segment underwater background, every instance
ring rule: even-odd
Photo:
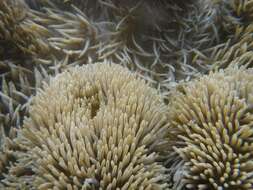
[[[178,190],[253,190],[253,15],[253,0],[67,0],[0,0],[0,189],[15,190],[37,189],[70,190],[135,190],[140,189],[161,190],[165,189]]]

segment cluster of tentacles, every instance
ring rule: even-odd
[[[253,0],[155,0],[0,0],[0,189],[112,189],[160,189],[187,190],[192,189],[209,190],[251,190],[253,185],[253,79]]]

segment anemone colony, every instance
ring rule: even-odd
[[[253,0],[95,0],[0,0],[0,189],[69,189],[112,189],[162,189],[185,190],[195,189],[204,190],[253,190],[253,69]]]

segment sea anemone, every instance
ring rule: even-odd
[[[3,177],[3,175],[5,172],[9,162],[11,161],[11,155],[8,151],[8,144],[7,146],[8,137],[6,137],[6,134],[3,127],[1,125],[0,127],[0,181]],[[13,132],[12,130],[11,134],[12,132]],[[11,136],[13,135],[9,135]],[[13,128],[12,129],[13,131]]]
[[[218,21],[222,20],[220,12],[216,10],[221,8],[208,0],[203,2],[199,1],[191,1],[187,2],[179,1],[168,1],[160,0],[155,2],[151,1],[113,1],[81,1],[77,0],[67,1],[33,1],[27,1],[34,15],[33,21],[37,24],[45,28],[50,28],[50,36],[47,40],[52,50],[53,57],[60,60],[68,58],[68,63],[75,64],[83,64],[90,62],[109,60],[122,65],[136,71],[143,78],[147,80],[154,86],[160,89],[165,95],[177,81],[194,77],[201,72],[206,72],[210,69],[207,64],[200,67],[195,61],[191,62],[192,57],[195,52],[193,49],[200,50],[211,47],[215,44],[219,43],[219,34],[222,33]],[[43,56],[43,62],[51,63],[52,57]],[[61,64],[57,66],[61,68],[66,66]]]
[[[2,122],[0,122],[0,189],[14,190],[15,189],[13,185],[9,186],[8,184],[11,184],[10,182],[12,182],[16,183],[16,187],[21,187],[19,188],[23,190],[27,190],[29,189],[23,177],[22,178],[23,171],[24,173],[23,167],[16,167],[18,155],[17,157],[17,151],[18,153],[23,150],[19,147],[19,145],[14,142],[13,139],[17,137],[18,129],[14,127],[10,127],[9,131],[6,131],[3,126]],[[7,184],[3,184],[5,180]]]
[[[168,131],[167,116],[167,109],[158,93],[135,75],[118,65],[105,63],[97,63],[80,67],[75,67],[58,75],[36,95],[30,108],[30,117],[25,119],[23,128],[15,141],[23,150],[17,165],[24,167],[26,171],[23,175],[28,175],[29,171],[31,176],[28,182],[31,187],[37,189],[63,188],[74,189],[156,189],[169,189],[169,177],[166,169],[162,164],[162,154],[166,148],[166,135]],[[7,178],[3,184],[11,185]]]
[[[32,21],[32,14],[30,10],[23,0],[18,1],[16,0],[2,0],[0,3],[0,32],[0,42],[19,49],[23,52],[27,54],[34,54],[39,53],[44,55],[48,52],[49,48],[43,39],[43,36],[48,36],[48,30]],[[13,56],[17,56],[14,52]]]
[[[23,172],[27,173],[23,165],[19,166],[17,162],[18,157],[22,157],[22,148],[17,144],[13,141],[16,137],[18,132],[22,126],[24,117],[28,114],[28,107],[37,88],[39,88],[42,83],[42,81],[46,81],[48,77],[46,70],[42,67],[37,69],[36,68],[32,71],[23,67],[22,62],[21,60],[13,60],[8,60],[0,61],[0,65],[5,69],[1,69],[0,74],[0,119],[0,188],[1,189],[13,190],[19,187],[19,189],[26,190],[31,189],[26,184],[27,179],[22,177]],[[7,186],[3,184],[5,180]],[[21,63],[20,65],[16,63]],[[10,186],[7,184],[12,184]]]
[[[251,4],[236,0],[229,2],[221,0],[217,1],[208,0],[200,1],[191,1],[159,0],[154,2],[149,0],[127,1],[89,1],[71,0],[67,1],[59,0],[30,0],[22,1],[22,6],[14,0],[8,5],[5,0],[1,3],[6,7],[1,10],[11,22],[3,22],[2,31],[11,31],[11,43],[6,43],[17,47],[31,57],[27,58],[37,65],[44,65],[52,73],[55,68],[61,71],[65,70],[68,66],[79,65],[107,60],[117,63],[137,72],[141,77],[147,80],[165,95],[173,88],[178,81],[193,78],[202,73],[206,73],[218,64],[214,57],[207,56],[227,48],[226,44],[233,36],[230,31],[235,31],[235,27],[245,27],[250,17]],[[11,13],[22,14],[24,19],[18,20]],[[27,37],[20,39],[20,33]],[[246,18],[241,20],[237,18]]]
[[[0,121],[5,131],[9,131],[12,126],[18,128],[22,123],[23,117],[26,111],[24,106],[30,101],[31,97],[35,92],[35,89],[40,86],[41,82],[44,77],[46,78],[47,72],[42,65],[36,65],[31,57],[38,52],[42,54],[48,49],[41,37],[44,35],[42,28],[38,28],[36,24],[31,21],[29,9],[26,5],[24,1],[20,0],[21,1],[11,0],[9,1],[3,0],[0,3],[0,90]]]
[[[193,50],[193,56],[192,63],[199,65],[207,65],[211,66],[211,70],[219,68],[225,68],[231,64],[237,64],[249,66],[252,66],[252,62],[253,52],[252,54],[253,46],[253,40],[252,36],[253,26],[252,22],[253,20],[253,0],[242,1],[244,0],[236,0],[226,1],[220,0],[216,2],[219,8],[219,11],[222,16],[218,21],[218,22],[222,23],[222,29],[218,31],[219,35],[221,39],[219,42],[205,48],[199,51]]]
[[[172,144],[177,153],[178,159],[182,160],[177,167],[183,174],[183,178],[177,179],[188,189],[194,189],[241,190],[251,189],[253,184],[253,178],[252,174],[253,170],[252,164],[253,154],[252,152],[253,144],[252,138],[253,134],[252,124],[253,120],[253,110],[252,106],[253,100],[253,72],[251,69],[247,70],[243,68],[233,67],[229,67],[228,69],[213,73],[190,82],[182,86],[174,93],[169,106],[170,110],[170,137],[173,141]]]

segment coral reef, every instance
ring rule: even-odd
[[[253,52],[253,0],[86,0],[0,0],[0,189],[48,189],[52,188],[65,189],[153,189],[251,189],[252,184],[251,125],[252,100],[251,91]]]
[[[186,84],[174,92],[170,106],[170,124],[171,138],[175,137],[172,143],[172,145],[178,154],[179,159],[183,159],[183,165],[180,161],[178,168],[184,175],[181,182],[189,189],[231,189],[238,190],[251,189],[253,184],[252,167],[252,158],[253,160],[252,147],[253,143],[252,138],[253,130],[252,126],[253,118],[252,112],[253,90],[253,73],[252,69],[247,70],[243,68],[231,67],[231,68],[207,75]]]

